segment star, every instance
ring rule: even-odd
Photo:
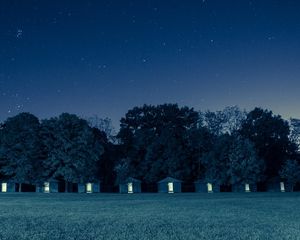
[[[19,104],[16,106],[16,110],[19,111],[23,108],[23,105],[22,104]]]
[[[17,29],[16,37],[17,39],[22,37],[23,31],[22,29]]]

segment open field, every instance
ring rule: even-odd
[[[0,235],[1,240],[9,239],[13,240],[73,239],[79,240],[84,239],[232,239],[300,239],[300,193],[258,193],[238,194],[230,193],[208,194],[141,194],[131,195],[109,194],[23,194],[14,193],[10,194],[0,194],[0,216],[1,220]]]

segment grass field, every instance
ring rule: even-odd
[[[0,240],[10,239],[15,240],[72,239],[76,240],[87,239],[228,239],[300,239],[300,193],[258,193],[236,194],[230,193],[208,194],[141,194],[131,195],[109,194],[20,194],[0,194],[0,216],[1,220],[0,233]]]

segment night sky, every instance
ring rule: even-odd
[[[0,121],[24,111],[32,113],[41,118],[56,116],[63,112],[69,112],[88,117],[94,115],[111,118],[116,128],[118,121],[130,108],[144,104],[177,103],[181,106],[187,105],[198,110],[219,110],[227,106],[237,105],[248,110],[258,106],[270,109],[286,118],[293,117],[300,117],[300,1],[296,0],[245,1],[241,0],[148,1],[144,0],[128,1],[124,0],[114,1],[76,1],[0,0]]]

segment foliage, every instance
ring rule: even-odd
[[[205,167],[203,162],[202,160],[203,156],[207,154],[212,150],[214,145],[215,145],[216,140],[212,133],[211,133],[207,127],[199,127],[191,129],[187,132],[186,144],[188,148],[189,158],[191,162],[190,169],[191,167],[191,176],[193,180],[199,179],[204,177],[203,176],[205,171]]]
[[[226,185],[230,184],[228,175],[229,161],[230,147],[232,143],[232,138],[230,135],[226,134],[222,135],[216,139],[214,144],[211,150],[205,154],[203,156],[201,160],[203,163],[205,169],[203,178],[208,182],[209,182],[221,185]]]
[[[1,172],[4,178],[21,183],[33,183],[39,180],[41,172],[41,163],[40,159],[41,153],[41,147],[39,139],[39,132],[40,124],[38,119],[33,115],[29,113],[21,113],[14,117],[6,119],[1,129],[1,135],[0,156],[2,168],[1,167]]]
[[[290,134],[290,138],[293,143],[295,143],[298,153],[300,152],[300,119],[292,118],[290,120],[290,128],[291,130]]]
[[[228,175],[230,179],[230,184],[240,184],[240,183],[244,184],[246,183],[251,184],[255,184],[263,179],[264,167],[264,161],[257,156],[254,145],[250,140],[241,138],[242,137],[237,136],[233,142],[229,156],[229,164]]]
[[[154,183],[168,176],[191,182],[200,179],[222,185],[241,183],[254,183],[263,179],[278,176],[282,166],[286,159],[300,159],[300,155],[297,151],[297,142],[299,138],[300,121],[296,119],[291,119],[291,126],[280,117],[267,110],[256,108],[248,113],[236,107],[228,107],[221,111],[200,113],[189,107],[180,107],[176,104],[164,104],[155,106],[147,105],[131,108],[121,120],[120,130],[117,136],[118,142],[114,140],[115,135],[110,118],[101,119],[96,116],[87,121],[72,114],[65,113],[57,117],[40,121],[30,113],[23,113],[8,119],[0,125],[0,178],[25,183],[39,183],[52,178],[69,182],[83,182],[101,180],[104,185],[112,185],[128,177],[135,177],[147,183]],[[285,175],[286,179],[294,176],[292,171],[286,171]]]
[[[181,179],[188,179],[191,174],[191,165],[189,161],[188,155],[189,155],[187,147],[185,145],[184,138],[179,136],[173,131],[169,131],[169,129],[165,129],[150,145],[146,150],[145,158],[141,164],[143,169],[147,170],[144,177],[147,182],[156,182],[166,176],[170,176]]]
[[[92,128],[90,128],[85,120],[79,118],[75,115],[65,113],[56,118],[42,121],[42,141],[47,153],[47,157],[44,161],[44,176],[49,179],[51,178],[62,179],[68,182],[84,182],[97,180],[97,163],[100,159],[100,157],[104,150],[103,145],[96,136]]]
[[[123,182],[129,177],[130,177],[129,164],[130,161],[127,159],[121,159],[115,167],[114,170],[116,172],[117,176],[116,180],[116,184],[119,184]]]
[[[242,124],[246,117],[246,112],[241,110],[236,106],[232,106],[234,107],[227,107],[225,108],[221,111],[211,112],[213,111],[207,111],[201,114],[203,118],[204,122],[204,124],[214,135],[219,136],[223,134],[228,134],[230,135],[234,133],[238,130],[239,130]]]
[[[278,115],[273,115],[272,111],[264,110],[260,108],[256,108],[248,113],[246,120],[242,124],[241,128],[240,133],[243,138],[248,139],[253,142],[259,158],[263,159],[265,161],[266,169],[266,173],[267,177],[272,177],[277,176],[281,166],[284,160],[288,158],[293,154],[295,150],[295,146],[290,142],[289,137],[289,131],[290,133],[288,122],[284,120]]]
[[[148,182],[154,182],[167,175],[180,178],[187,179],[191,174],[191,170],[189,162],[188,163],[190,154],[188,150],[187,141],[188,132],[193,129],[197,128],[199,118],[198,113],[193,110],[186,107],[179,108],[177,104],[166,104],[157,106],[145,105],[142,107],[136,107],[128,111],[125,117],[121,119],[121,128],[118,136],[123,144],[124,148],[124,153],[129,164],[130,172],[133,176]]]
[[[112,124],[112,120],[109,118],[101,118],[96,115],[95,115],[92,117],[87,118],[87,121],[90,126],[90,127],[99,129],[100,131],[105,133],[106,135],[106,136],[110,142],[115,143],[116,141],[116,133],[114,128]]]

